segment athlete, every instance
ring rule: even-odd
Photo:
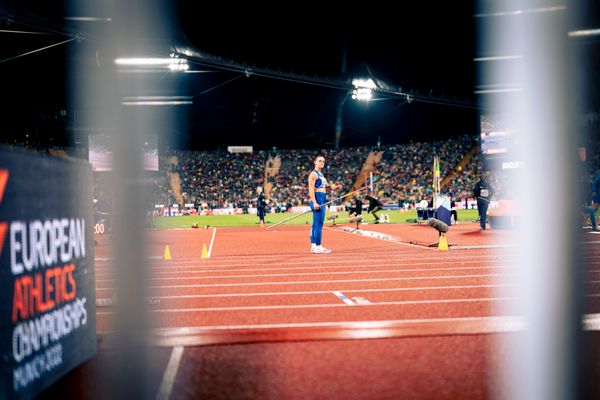
[[[325,160],[324,156],[320,155],[314,159],[314,170],[309,174],[308,183],[308,188],[310,200],[310,206],[312,210],[313,220],[310,238],[311,244],[311,253],[324,254],[332,252],[321,245],[322,241],[322,232],[326,209],[326,192],[327,188],[334,190],[338,190],[342,188],[341,184],[335,184],[328,183],[322,173],[325,164]]]

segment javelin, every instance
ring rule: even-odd
[[[361,191],[368,188],[369,187],[365,186],[359,189],[355,190],[335,199],[329,201],[319,206],[323,207],[348,196]],[[301,216],[307,213],[312,211],[312,209],[308,210],[296,215],[279,222],[268,227],[266,228],[268,229],[273,227],[284,223]]]

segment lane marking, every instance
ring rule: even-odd
[[[393,260],[389,262],[367,263],[359,262],[355,265],[346,264],[332,263],[334,265],[321,265],[317,266],[306,263],[306,267],[276,267],[254,268],[246,268],[243,264],[240,268],[226,269],[206,268],[201,264],[194,266],[173,266],[168,268],[177,270],[166,271],[162,268],[155,270],[149,270],[153,276],[160,275],[180,275],[183,273],[197,274],[221,272],[258,271],[297,271],[301,269],[309,269],[313,270],[320,269],[335,269],[346,268],[350,269],[371,268],[375,268],[385,266],[392,266],[401,265],[402,267],[423,266],[426,268],[402,268],[397,271],[430,271],[436,269],[443,269],[463,268],[461,267],[448,267],[428,268],[427,265],[439,265],[439,263],[418,263],[420,262],[413,263],[403,262],[399,264]],[[508,264],[507,260],[467,260],[465,261],[452,261],[445,263],[445,265],[462,264],[476,264],[497,263]],[[96,271],[96,276],[105,275],[114,275],[118,272],[113,269],[110,270]],[[282,262],[280,265],[292,265],[298,263],[287,264]],[[505,268],[519,268],[506,265]],[[494,266],[488,266],[487,268],[494,268]],[[478,268],[476,267],[463,267],[466,268]]]
[[[211,257],[214,241],[216,234],[217,229],[215,226],[213,229],[213,233],[210,244],[208,251],[208,255],[209,259]]]
[[[445,290],[498,288],[509,287],[517,287],[521,285],[511,283],[505,284],[495,284],[473,285],[439,286],[433,286],[429,287],[425,286],[414,287],[363,289],[347,289],[343,292],[350,293],[357,293],[409,291]],[[232,297],[250,297],[273,296],[281,296],[292,295],[294,296],[303,295],[328,294],[332,292],[328,290],[323,290],[319,291],[303,291],[281,292],[244,293],[214,294],[159,296],[154,296],[159,299],[180,299],[207,298]]]
[[[481,274],[471,275],[449,276],[437,276],[415,277],[389,278],[356,279],[336,280],[306,281],[292,281],[260,282],[241,283],[211,284],[183,285],[148,286],[148,289],[186,288],[215,287],[251,286],[287,285],[304,284],[318,284],[341,283],[364,282],[401,281],[420,280],[443,279],[456,279],[479,278],[510,277],[517,277],[521,275],[520,273],[504,274],[497,273],[499,274]],[[100,290],[105,288],[96,288]]]
[[[178,313],[201,312],[243,311],[259,310],[298,309],[321,308],[330,308],[345,307],[346,305],[326,303],[320,304],[279,305],[273,306],[248,306],[226,307],[179,308],[177,309],[156,309],[148,310],[149,313]],[[467,303],[507,301],[508,300],[517,301],[520,299],[515,296],[507,296],[503,297],[475,298],[453,299],[425,300],[401,301],[382,302],[365,304],[363,306],[386,306],[409,305],[436,304]],[[115,313],[108,311],[102,312],[98,311],[96,315],[111,315]]]
[[[265,292],[229,293],[207,294],[178,295],[166,296],[153,296],[157,299],[173,300],[182,299],[208,298],[231,297],[252,297],[269,296],[304,295],[327,294],[332,292],[329,290],[322,290],[318,291],[299,291],[277,292]],[[348,293],[379,292],[410,291],[442,290],[463,289],[479,289],[490,288],[517,287],[521,285],[514,283],[507,283],[503,284],[462,285],[442,286],[423,286],[411,287],[389,288],[382,288],[370,289],[366,288],[360,289],[347,289],[343,291]],[[101,291],[114,290],[112,289],[98,289],[97,293]]]
[[[204,334],[208,331],[254,330],[261,329],[310,328],[329,328],[342,327],[348,329],[385,329],[395,325],[405,326],[436,323],[451,324],[482,322],[490,325],[486,333],[514,332],[523,331],[526,327],[526,319],[522,316],[502,316],[459,317],[388,320],[362,321],[334,321],[295,323],[263,324],[233,325],[220,325],[200,327],[159,328],[152,330],[151,334],[162,337],[175,337],[199,334]],[[600,331],[600,314],[583,314],[582,319],[582,328],[586,331]],[[112,331],[98,331],[99,334],[106,334]]]
[[[116,259],[113,257],[95,257],[95,261],[111,261]]]
[[[435,268],[419,270],[403,270],[395,269],[360,271],[344,271],[289,273],[271,274],[258,274],[236,275],[197,276],[156,277],[151,276],[147,279],[151,281],[193,280],[224,279],[254,278],[277,277],[291,277],[312,276],[335,275],[369,274],[382,273],[424,272],[431,271],[453,271],[470,270],[511,269],[517,269],[517,267],[507,266],[484,266],[482,267],[468,267],[446,268]],[[114,279],[96,279],[96,283],[114,282]]]
[[[262,282],[232,283],[224,283],[184,285],[174,285],[148,286],[147,289],[163,289],[178,288],[183,289],[187,288],[218,287],[249,286],[289,285],[300,284],[317,284],[344,283],[365,282],[400,281],[406,281],[430,279],[456,279],[479,278],[514,277],[522,275],[519,273],[497,273],[495,274],[487,274],[439,276],[411,277],[389,278],[350,279],[332,280],[298,281],[284,281]],[[112,289],[112,286],[96,287],[96,290],[103,290]]]
[[[334,260],[343,261],[350,259],[373,260],[401,259],[416,260],[458,260],[475,257],[482,258],[517,259],[519,255],[512,253],[493,253],[481,251],[476,254],[472,252],[432,253],[409,253],[405,252],[399,253],[393,250],[397,249],[377,249],[377,251],[371,252],[367,251],[359,252],[354,252],[332,253],[323,263],[330,263]],[[242,263],[255,262],[257,261],[265,263],[315,263],[314,257],[308,257],[304,253],[300,254],[290,254],[287,256],[270,256],[261,254],[257,254],[251,257],[236,258],[227,258],[223,257],[211,260],[211,265],[236,265]],[[178,258],[179,264],[198,263],[197,258],[183,258]]]
[[[181,346],[177,346],[173,348],[173,349],[167,366],[165,370],[161,384],[156,396],[156,400],[166,400],[170,399],[173,386],[175,379],[180,363],[184,348]]]
[[[154,329],[151,333],[154,341],[158,346],[172,346],[184,343],[191,345],[209,345],[227,343],[281,341],[281,332],[285,332],[287,340],[299,340],[319,338],[344,339],[369,339],[411,336],[454,335],[519,332],[527,328],[524,316],[505,315],[497,316],[463,317],[364,321],[349,321],[265,324],[199,326]],[[598,314],[589,314],[582,317],[582,330],[595,331],[600,330],[600,319]],[[113,334],[113,330],[97,331],[101,335]],[[260,337],[250,337],[244,334],[249,331]]]
[[[208,268],[202,264],[198,264],[194,266],[172,266],[168,272],[163,269],[149,270],[154,275],[163,275],[187,273],[197,274],[202,273],[248,271],[268,271],[309,269],[313,270],[318,269],[332,269],[349,268],[353,269],[370,268],[374,268],[384,266],[392,266],[401,265],[403,267],[424,266],[434,265],[439,266],[460,264],[461,265],[469,264],[500,263],[508,264],[513,260],[494,260],[472,259],[464,261],[457,260],[434,262],[406,262],[406,260],[389,260],[389,262],[379,262],[373,263],[361,261],[356,261],[356,265],[352,265],[352,260],[342,265],[338,262],[326,263],[316,266],[310,263],[278,263],[276,267],[248,268],[248,266],[252,267],[256,264],[238,264],[234,266],[241,268],[222,268],[230,266],[221,266],[218,268]],[[96,275],[113,275],[117,273],[116,269],[113,268],[100,271],[96,270]],[[411,269],[398,269],[403,271],[420,270],[433,270],[433,268],[425,268],[424,267]],[[300,267],[279,267],[282,265],[300,265]],[[450,269],[454,267],[441,267],[438,269]],[[323,264],[334,264],[332,265],[321,265]],[[474,267],[465,267],[468,268],[476,268]],[[403,261],[400,265],[399,261]]]
[[[365,304],[371,304],[371,301],[368,300],[363,297],[352,297],[352,299],[355,303],[360,305]]]
[[[351,329],[385,329],[392,325],[397,324],[407,325],[429,323],[447,323],[476,322],[487,322],[495,325],[499,332],[508,332],[521,330],[525,328],[525,319],[521,316],[484,316],[480,317],[461,317],[439,318],[408,319],[390,320],[360,321],[344,321],[346,322],[335,321],[296,323],[262,324],[234,325],[221,325],[198,327],[158,328],[151,332],[158,336],[178,336],[200,334],[204,333],[208,330],[221,330],[226,331],[230,330],[261,329],[294,328],[335,327],[341,326]],[[106,333],[111,331],[99,331],[99,333]]]
[[[354,302],[339,291],[333,291],[332,293],[346,304],[349,305],[357,305]]]

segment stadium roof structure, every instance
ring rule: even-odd
[[[444,2],[435,5],[404,1],[393,14],[385,5],[369,8],[378,12],[362,16],[347,8],[316,8],[307,4],[291,13],[263,5],[201,6],[190,0],[177,0],[162,18],[166,27],[154,28],[139,43],[147,57],[168,57],[172,55],[188,60],[191,69],[184,74],[156,74],[152,77],[162,92],[147,95],[180,96],[191,99],[191,104],[178,110],[180,125],[169,133],[167,142],[176,147],[212,148],[227,145],[253,145],[257,147],[333,147],[337,109],[352,86],[352,77],[366,72],[377,83],[375,99],[367,104],[347,101],[343,108],[343,146],[372,145],[380,140],[384,143],[402,143],[410,140],[422,141],[462,134],[477,134],[482,104],[474,89],[477,81],[477,50],[476,11],[474,2]],[[0,8],[0,70],[11,78],[6,92],[12,100],[6,111],[5,135],[21,135],[27,132],[43,136],[64,136],[58,142],[72,141],[76,130],[86,130],[74,122],[82,107],[68,99],[73,86],[83,84],[78,78],[78,68],[100,67],[105,62],[102,45],[94,35],[92,27],[99,24],[111,25],[121,16],[108,14],[91,16],[95,21],[75,15],[66,1],[65,9],[41,2],[22,2],[7,0]],[[598,83],[598,57],[596,36],[576,39],[585,50],[590,72],[595,72],[593,83]],[[596,84],[590,86],[592,110],[598,110]],[[58,123],[50,124],[45,119],[56,114]]]

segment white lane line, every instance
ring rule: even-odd
[[[230,325],[222,325],[198,327],[158,328],[151,333],[160,336],[173,336],[190,335],[204,333],[208,330],[220,330],[263,329],[288,328],[323,327],[334,327],[342,325],[347,328],[362,329],[366,329],[389,328],[391,324],[399,324],[406,325],[428,323],[450,323],[473,322],[479,321],[492,323],[498,327],[499,331],[505,332],[522,330],[525,326],[525,319],[521,316],[485,316],[481,317],[462,317],[440,318],[391,320],[359,321],[349,321],[294,323],[266,324]]]
[[[449,290],[480,289],[487,289],[513,287],[521,286],[514,283],[507,283],[505,284],[493,284],[471,285],[439,286],[429,286],[407,287],[396,288],[356,289],[347,289],[343,292],[350,293],[393,292],[406,291]],[[319,291],[296,291],[288,292],[234,293],[187,295],[159,296],[152,297],[154,298],[166,300],[206,298],[237,297],[285,296],[288,295],[296,296],[301,295],[307,295],[330,294],[331,290],[323,290]]]
[[[347,266],[354,268],[372,268],[372,265],[380,266],[385,265],[398,265],[399,262],[403,266],[417,266],[421,265],[425,266],[434,264],[440,266],[458,264],[485,263],[510,263],[517,259],[511,258],[500,258],[492,256],[487,257],[470,257],[466,260],[464,257],[450,258],[411,258],[401,257],[395,258],[390,256],[382,260],[367,258],[369,259],[347,259],[335,260],[321,261],[316,264],[314,260],[303,262],[289,262],[267,263],[259,258],[253,262],[217,265],[212,263],[207,265],[210,261],[207,259],[199,264],[197,260],[192,264],[169,265],[169,271],[164,271],[164,268],[158,267],[150,268],[151,271],[157,274],[165,274],[185,272],[199,272],[198,267],[202,271],[213,272],[211,271],[256,270],[259,268],[249,269],[247,268],[259,265],[263,265],[268,268],[262,269],[285,269],[281,266],[296,266],[313,269],[334,268],[341,268]],[[113,274],[117,271],[114,266],[99,268],[96,266],[95,271],[98,276],[105,274]],[[297,269],[291,267],[287,269]],[[274,265],[278,267],[270,267]]]
[[[209,331],[214,331],[219,330],[223,331],[249,329],[270,329],[293,328],[320,327],[334,327],[342,325],[344,328],[353,329],[388,329],[392,324],[405,326],[422,324],[441,323],[460,323],[483,322],[492,325],[484,331],[488,333],[511,332],[516,332],[521,331],[526,328],[526,321],[524,317],[520,316],[486,316],[482,317],[465,317],[418,319],[391,320],[332,322],[264,324],[234,325],[222,325],[199,327],[191,327],[161,328],[153,330],[152,334],[159,337],[175,337],[198,334],[203,334]],[[584,314],[582,317],[582,327],[584,331],[600,331],[600,314]],[[111,331],[98,331],[99,334],[106,334],[111,333]]]
[[[300,253],[288,252],[288,254],[260,254],[244,256],[239,255],[231,256],[223,256],[218,259],[211,260],[211,264],[228,263],[238,263],[246,260],[253,261],[257,259],[264,261],[269,261],[276,262],[288,260],[291,256],[297,259],[307,261],[314,262],[314,255],[311,257],[310,253],[302,252]],[[367,258],[384,258],[393,256],[393,251],[396,247],[394,246],[387,246],[384,248],[377,248],[385,251],[370,252],[346,250],[342,252],[335,252],[328,255],[327,260],[335,259],[339,259],[343,260],[354,257]],[[416,245],[409,245],[414,247],[416,251],[408,251],[399,253],[398,257],[408,257],[406,256],[421,257],[448,258],[453,256],[458,257],[468,255],[470,258],[474,253],[486,255],[489,253],[483,251],[477,252],[462,250],[454,252],[445,253],[433,253],[421,251],[424,247]],[[194,263],[198,263],[197,258],[193,257],[178,258],[181,264],[187,262]],[[499,256],[499,254],[494,254],[494,256]],[[512,251],[508,254],[513,255]]]
[[[246,266],[239,264],[234,268],[220,269],[222,268],[208,268],[200,263],[194,267],[170,267],[169,271],[149,269],[150,277],[169,276],[167,275],[186,276],[222,273],[238,272],[271,271],[289,271],[338,270],[342,269],[349,270],[356,270],[361,269],[367,272],[371,269],[375,268],[398,267],[397,271],[407,271],[416,270],[420,271],[433,270],[435,269],[428,266],[434,266],[438,269],[445,269],[450,270],[454,268],[477,268],[476,266],[470,267],[473,264],[488,267],[516,268],[511,261],[501,260],[472,260],[461,262],[426,262],[422,263],[416,262],[409,263],[400,261],[380,262],[364,262],[353,264],[350,262],[346,264],[334,263],[331,265],[316,265],[306,264],[295,267],[267,266],[261,267],[255,264],[251,264]],[[116,275],[119,272],[113,268],[112,270],[96,271],[96,279],[104,278],[106,279]],[[589,269],[588,272],[599,272],[595,269]]]
[[[334,308],[347,306],[338,303],[334,304],[330,303],[323,303],[321,304],[306,304],[290,305],[262,306],[214,307],[185,308],[167,309],[154,309],[147,311],[150,313],[179,313],[202,312],[242,311],[261,310],[259,311],[270,310],[297,309],[322,308]],[[506,301],[518,301],[520,298],[513,296],[507,296],[503,297],[475,298],[446,299],[430,300],[396,301],[371,303],[360,305],[365,307],[374,306],[387,306],[416,305],[431,304],[435,305],[439,304],[462,303],[476,303]],[[111,315],[115,313],[114,311],[97,311],[97,315]]]
[[[452,271],[473,270],[508,269],[516,269],[515,267],[505,266],[475,266],[473,267],[441,268],[436,268],[417,270],[419,269],[411,270],[395,269],[373,270],[366,271],[362,270],[358,271],[344,271],[314,272],[292,273],[266,274],[225,275],[201,276],[188,276],[162,277],[150,276],[147,280],[152,281],[195,280],[224,279],[260,278],[279,277],[290,277],[313,276],[342,275],[367,274],[386,273],[424,272],[435,271]],[[113,282],[113,279],[96,279],[96,283],[100,283]]]
[[[264,282],[232,283],[215,284],[177,285],[149,286],[148,289],[188,288],[213,287],[255,286],[284,285],[307,284],[351,283],[354,282],[375,282],[398,281],[428,280],[437,279],[458,279],[481,278],[510,277],[517,277],[522,274],[516,273],[497,273],[495,274],[483,274],[451,276],[435,276],[413,277],[389,278],[354,279],[330,280],[308,281],[286,281]],[[100,290],[105,288],[96,288]]]
[[[171,394],[176,375],[179,367],[184,347],[178,346],[173,348],[168,364],[165,370],[161,384],[158,392],[156,396],[156,400],[166,400],[170,399]]]
[[[412,277],[386,278],[354,279],[323,280],[307,281],[285,281],[263,282],[226,283],[182,285],[172,285],[148,286],[147,288],[152,290],[169,289],[184,289],[207,288],[236,287],[269,286],[290,285],[288,286],[299,285],[332,284],[347,283],[354,283],[402,281],[432,280],[436,279],[440,280],[455,279],[459,280],[479,278],[488,278],[492,279],[504,277],[519,277],[520,273],[499,273],[495,274],[483,274],[451,276],[434,276]],[[107,286],[105,287],[96,287],[96,291],[114,290],[114,286]]]
[[[346,304],[349,305],[356,305],[354,302],[339,291],[333,291],[332,293]]]
[[[432,268],[425,267],[434,264],[437,266],[448,266],[457,264],[461,265],[470,264],[498,263],[509,264],[510,260],[495,260],[472,259],[468,260],[457,260],[426,262],[408,262],[408,260],[388,260],[380,262],[374,262],[360,261],[354,266],[351,261],[341,266],[339,262],[331,263],[322,263],[318,266],[308,263],[279,263],[277,267],[248,268],[239,264],[236,265],[237,268],[226,269],[216,268],[208,268],[201,264],[183,267],[177,266],[170,266],[169,271],[159,270],[150,270],[151,276],[160,275],[167,275],[187,273],[195,274],[206,273],[215,273],[245,271],[277,271],[307,269],[313,270],[320,269],[333,269],[350,268],[355,269],[374,268],[384,266],[397,266],[408,267],[425,266],[418,269],[400,269],[405,271],[418,270],[432,270]],[[96,277],[115,274],[119,272],[113,269],[109,271],[96,271]],[[281,267],[281,265],[301,265],[298,267]],[[250,267],[256,266],[254,264],[249,264]],[[450,269],[454,267],[442,267]],[[324,264],[334,264],[332,265],[322,265]]]
[[[208,252],[208,256],[209,258],[211,257],[214,241],[216,235],[216,231],[217,231],[216,227],[214,228],[213,229],[213,233],[210,244]]]
[[[251,292],[229,293],[201,294],[172,295],[162,296],[153,296],[153,298],[160,300],[195,299],[210,298],[245,297],[278,296],[295,295],[293,296],[303,295],[329,294],[332,290],[316,290],[314,291],[294,291],[272,292]],[[344,292],[351,293],[390,292],[407,291],[415,291],[465,289],[487,289],[514,287],[520,286],[520,284],[514,283],[500,283],[496,284],[466,285],[432,286],[397,287],[393,288],[375,288],[345,289]],[[108,291],[112,292],[114,289],[98,289],[96,293]]]

